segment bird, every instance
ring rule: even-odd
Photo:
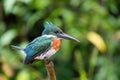
[[[41,36],[39,36],[32,41],[24,48],[17,46],[11,45],[12,48],[23,51],[26,55],[25,59],[23,61],[24,64],[32,64],[32,63],[37,61],[46,59],[49,60],[52,55],[53,55],[60,49],[61,45],[61,39],[66,39],[71,40],[77,42],[81,42],[75,38],[71,36],[70,36],[62,31],[62,30],[52,23],[50,22],[46,22],[44,26],[45,28],[43,31]]]

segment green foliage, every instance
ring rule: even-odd
[[[22,47],[24,47],[31,41],[36,37],[40,35],[44,27],[43,26],[46,21],[50,21],[60,27],[63,31],[76,38],[80,40],[80,43],[71,42],[71,41],[64,40],[63,39],[61,48],[59,52],[50,58],[53,60],[57,77],[58,80],[120,80],[120,24],[120,2],[119,0],[113,1],[115,0],[1,0],[0,3],[0,80],[44,80],[48,79],[47,73],[44,62],[42,61],[37,62],[32,65],[23,65],[22,62],[25,56],[20,52],[15,50],[11,49],[10,45],[18,45]]]

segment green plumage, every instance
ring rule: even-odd
[[[57,38],[62,38],[75,41],[78,42],[80,41],[66,34],[59,28],[53,24],[49,22],[46,22],[44,31],[42,32],[42,36],[36,38],[25,47],[27,48],[23,48],[16,46],[12,46],[13,48],[24,51],[26,53],[26,57],[24,61],[24,64],[30,64],[34,62],[35,60],[40,58],[41,60],[41,53],[43,57],[42,58],[42,59],[46,57],[50,58],[55,52],[54,50],[52,53],[52,49],[49,49],[53,46],[51,46],[52,40],[52,38],[56,37]],[[43,55],[44,53],[44,57]]]
[[[63,31],[55,25],[49,22],[46,22],[44,32],[43,30],[42,35],[48,34],[55,35],[56,37],[57,34],[55,33],[62,33]]]
[[[24,50],[27,56],[26,57],[24,61],[24,63],[29,63],[30,62],[31,64],[31,61],[34,61],[34,58],[40,55],[45,53],[46,51],[47,53],[47,49],[48,51],[51,47],[52,37],[49,38],[45,36],[40,36],[42,37],[39,37],[34,40],[30,43],[28,44]]]
[[[42,53],[43,53],[51,47],[52,38],[47,38],[49,37],[41,36],[43,37],[39,37],[37,38],[27,45],[24,51],[25,51],[27,55],[29,55],[33,57],[35,57],[41,54]],[[36,54],[37,53],[39,54]]]

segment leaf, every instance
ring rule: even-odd
[[[30,72],[29,74],[26,70],[22,70],[18,75],[16,79],[17,80],[30,80]]]
[[[80,80],[87,80],[87,75],[83,67],[83,61],[81,53],[78,51],[76,51],[75,54],[75,62],[76,62],[75,66],[78,71],[80,76]]]
[[[5,62],[2,66],[2,69],[4,72],[8,77],[12,77],[14,73],[13,69],[7,64]]]
[[[8,79],[5,75],[1,74],[0,75],[0,80],[8,80]]]
[[[106,45],[102,37],[98,34],[94,32],[88,32],[87,35],[88,42],[89,40],[93,45],[97,47],[97,48],[101,53],[105,53],[106,51]]]
[[[16,38],[17,33],[16,30],[12,29],[10,30],[9,30],[2,35],[0,41],[0,42],[2,46],[9,45],[11,41],[12,41],[15,36]]]
[[[12,10],[16,1],[17,0],[4,0],[4,5],[5,11],[7,14],[12,12]]]

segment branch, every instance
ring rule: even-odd
[[[45,58],[45,63],[47,71],[48,77],[49,75],[49,80],[56,80],[56,75],[54,69],[54,65],[52,61],[50,60],[46,60]]]

